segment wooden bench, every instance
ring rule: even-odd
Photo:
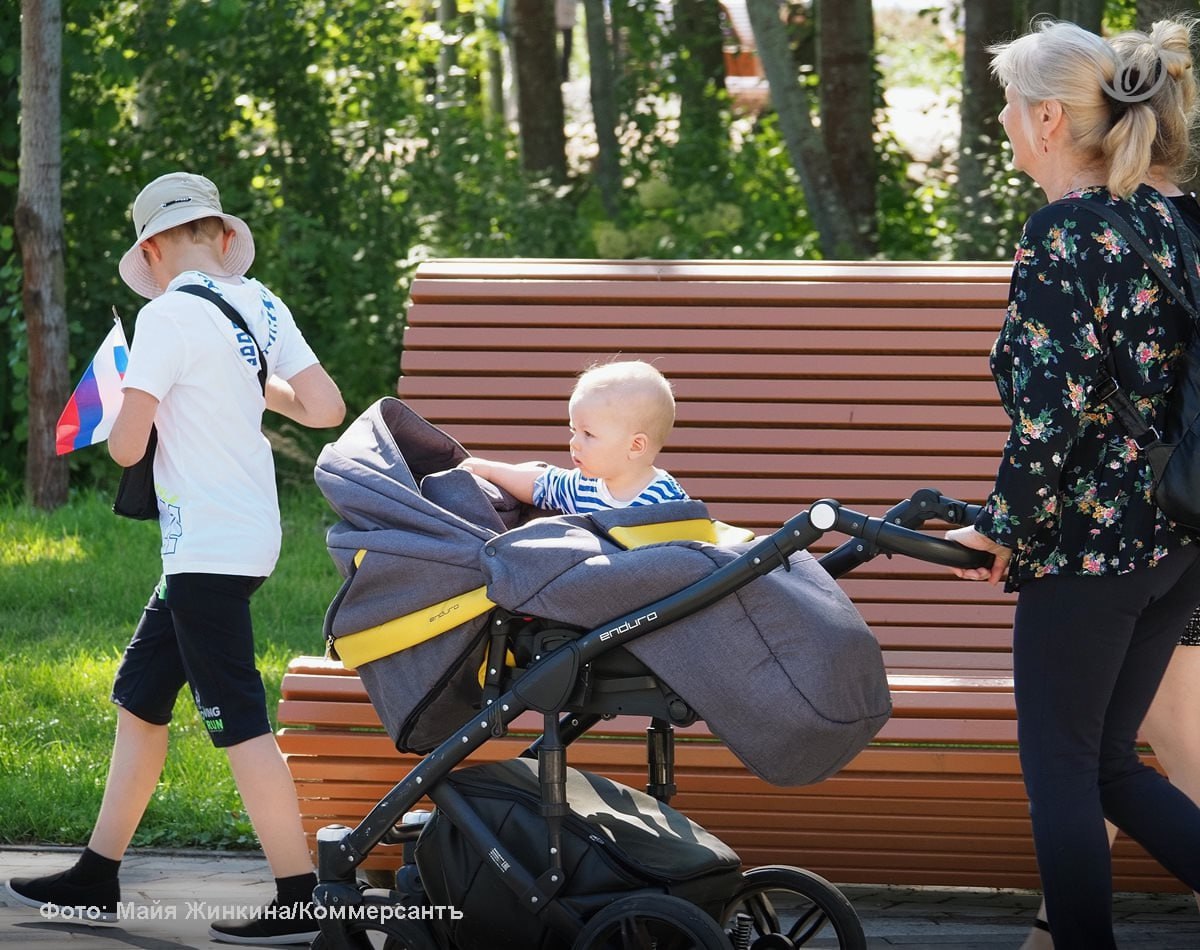
[[[769,103],[769,89],[764,70],[756,48],[756,43],[745,0],[721,0],[720,6],[724,21],[729,32],[722,50],[726,75],[725,84],[735,108],[742,112],[755,113],[761,112]]]
[[[985,497],[1008,428],[987,369],[987,355],[1005,307],[1009,268],[1002,264],[513,261],[464,260],[423,263],[414,281],[398,391],[416,410],[481,455],[568,464],[566,402],[576,374],[592,362],[619,357],[651,359],[674,382],[679,420],[661,462],[721,520],[766,531],[823,496],[876,515],[922,486],[971,502]],[[1037,887],[1026,801],[1016,753],[1010,646],[1013,598],[987,585],[960,582],[943,569],[902,557],[878,557],[842,582],[883,645],[896,711],[875,742],[837,776],[814,787],[774,788],[753,777],[700,724],[679,736],[677,807],[734,846],[748,864],[788,863],[810,868],[839,882]],[[283,682],[279,737],[300,792],[308,831],[335,821],[354,824],[416,760],[394,752],[356,676],[327,661],[301,657],[292,664]],[[571,762],[638,786],[644,784],[643,724],[617,720],[572,747]],[[1134,844],[1122,840],[1116,849],[1116,885],[1120,890],[1157,891],[1182,889]],[[482,757],[511,757],[528,742],[515,736],[484,745]],[[392,867],[400,859],[384,847],[365,866]],[[818,553],[845,539],[828,535]]]

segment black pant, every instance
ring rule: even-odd
[[[1114,947],[1111,917],[1111,858],[1103,823],[1104,816],[1136,840],[1168,870],[1192,888],[1200,891],[1200,808],[1138,758],[1135,737],[1190,614],[1200,600],[1200,544],[1174,551],[1155,566],[1116,576],[1051,576],[1024,583],[1019,593],[1014,630],[1014,673],[1021,763],[1030,804],[1038,863],[1056,950],[1103,950]]]
[[[190,685],[193,698],[213,745],[224,748],[271,732],[264,687],[256,665],[249,599],[266,578],[189,573],[166,576],[164,600],[157,590],[150,600],[118,668],[111,697],[115,703],[146,722],[163,725],[170,722],[177,695],[185,684]]]

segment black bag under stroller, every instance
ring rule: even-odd
[[[741,880],[739,857],[721,841],[658,799],[600,776],[567,769],[566,796],[571,808],[563,823],[562,849],[564,885],[556,898],[585,920],[617,900],[635,891],[654,890],[689,901],[716,918]],[[499,874],[492,873],[492,859],[475,851],[452,822],[435,812],[416,843],[415,856],[425,891],[462,910],[462,919],[438,921],[448,946],[540,950],[561,944],[537,913],[514,903]],[[534,866],[543,854],[547,823],[542,815],[537,763],[527,758],[473,766],[455,771],[447,778],[519,860]],[[502,932],[492,926],[496,907],[509,907]]]
[[[354,830],[330,827],[318,833],[320,883],[314,898],[327,915],[317,944],[325,950],[358,947],[367,933],[385,933],[391,950],[489,950],[497,947],[586,950],[608,947],[866,947],[860,924],[843,895],[822,878],[797,868],[740,869],[736,853],[665,803],[673,791],[672,727],[701,718],[753,772],[776,784],[810,783],[833,773],[865,746],[890,714],[890,701],[878,644],[837,584],[804,548],[830,529],[897,543],[896,549],[956,564],[972,560],[960,549],[821,501],[766,539],[732,541],[698,501],[671,503],[594,515],[539,517],[455,466],[466,450],[394,399],[384,399],[367,411],[318,459],[317,482],[342,520],[328,532],[331,553],[346,579],[326,617],[326,636],[347,665],[357,666],[372,702],[397,747],[430,753]],[[648,795],[566,765],[569,744],[606,716],[630,712],[648,717]],[[451,770],[527,710],[543,714],[543,734],[520,759]],[[365,890],[354,883],[354,869],[376,844],[415,843],[415,862],[401,870],[395,890]],[[437,808],[424,826],[403,825],[399,818],[426,796]]]

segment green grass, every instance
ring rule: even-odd
[[[50,514],[0,501],[0,792],[0,842],[80,844],[86,841],[100,804],[115,725],[115,709],[108,700],[111,682],[122,651],[160,572],[156,525],[115,518],[107,496],[79,492],[66,507]],[[336,518],[313,487],[283,495],[284,550],[275,573],[252,601],[258,658],[273,716],[284,669],[292,656],[323,652],[321,627],[324,610],[341,582],[324,548],[325,530]],[[257,846],[223,754],[212,747],[185,689],[176,706],[166,769],[134,843],[139,846],[236,848]]]

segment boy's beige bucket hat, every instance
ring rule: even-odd
[[[235,235],[223,262],[230,275],[243,276],[253,262],[255,251],[253,237],[244,220],[222,212],[219,192],[215,184],[204,176],[181,172],[161,176],[146,186],[135,199],[132,210],[136,240],[119,262],[119,273],[128,286],[143,297],[153,299],[162,293],[143,257],[139,244],[157,234],[190,221],[212,216],[220,217]]]

